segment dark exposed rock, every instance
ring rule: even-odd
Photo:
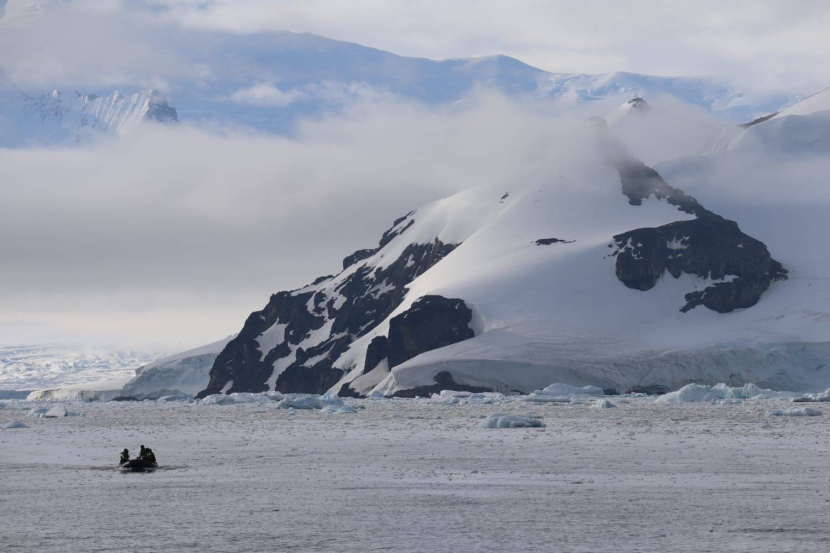
[[[642,113],[646,113],[651,110],[651,106],[643,98],[637,97],[631,99],[627,101],[627,104],[631,106],[631,110],[635,112]]]
[[[380,248],[375,248],[373,249],[365,249],[357,250],[352,254],[343,259],[343,270],[360,261],[368,258],[374,255]]]
[[[428,386],[423,386],[405,390],[400,390],[394,393],[393,397],[409,398],[420,397],[428,397],[432,394],[439,393],[444,390],[459,391],[478,393],[493,392],[490,388],[466,385],[455,382],[450,372],[446,371],[441,371],[435,375],[434,380],[437,384]]]
[[[604,388],[603,391],[603,395],[609,396],[613,396],[620,395],[618,391],[614,388]]]
[[[656,171],[635,160],[626,160],[615,164],[621,176],[622,190],[632,205],[641,205],[643,200],[652,195],[678,207],[683,212],[695,215],[695,219],[674,222],[659,227],[637,229],[614,236],[617,249],[612,255],[616,256],[616,276],[626,287],[643,291],[651,290],[667,270],[675,279],[686,273],[713,280],[725,280],[686,295],[686,303],[680,310],[686,312],[701,304],[719,314],[755,305],[773,281],[786,279],[787,273],[780,263],[773,259],[763,243],[743,233],[735,222],[726,219],[704,208],[696,199],[667,184]]]
[[[382,248],[396,237],[403,233],[415,223],[414,219],[410,219],[407,224],[401,227],[400,225],[416,212],[412,211],[406,215],[394,221],[392,227],[383,234],[381,239],[379,242],[379,249]]]
[[[743,124],[738,125],[739,128],[746,129],[758,124],[767,121],[779,113],[777,112],[771,114],[759,117],[750,122]]]
[[[364,365],[363,374],[367,373],[374,369],[383,359],[387,357],[387,345],[388,343],[387,336],[380,336],[374,337],[367,348],[366,356]]]
[[[337,284],[333,294],[327,278],[316,280],[315,284],[297,291],[274,294],[264,310],[252,314],[237,337],[229,343],[217,358],[211,370],[209,386],[198,397],[220,392],[233,380],[228,392],[261,392],[268,388],[267,382],[274,370],[274,363],[281,360],[286,367],[276,379],[275,389],[283,393],[322,393],[334,386],[344,373],[343,369],[333,367],[334,362],[346,351],[353,342],[389,316],[405,298],[407,285],[450,253],[457,245],[444,243],[436,239],[433,243],[408,245],[396,260],[384,268],[360,266]],[[284,339],[263,356],[257,338],[276,324],[284,325]],[[332,325],[325,337],[313,346],[301,348],[300,344],[326,324]],[[385,236],[401,234],[411,223],[403,224],[409,215],[399,219]]]
[[[545,238],[541,239],[535,240],[535,244],[540,246],[543,245],[550,245],[558,243],[574,243],[576,240],[567,240],[555,238]]]
[[[342,371],[331,367],[331,360],[327,363],[321,362],[311,367],[306,367],[299,363],[293,364],[279,376],[276,386],[277,390],[283,393],[297,393],[320,394],[334,386],[343,375]]]
[[[337,393],[338,397],[349,398],[362,398],[363,396],[350,388],[350,383],[344,383],[341,387]]]
[[[179,115],[174,107],[167,105],[167,102],[161,103],[151,102],[147,107],[147,111],[144,115],[144,119],[158,123],[169,125],[179,122]]]
[[[422,353],[443,347],[474,337],[474,331],[468,327],[472,317],[472,310],[460,299],[450,299],[435,295],[429,295],[418,299],[407,311],[396,316],[390,320],[388,343],[388,356],[390,369]]]
[[[297,344],[312,331],[321,328],[326,319],[308,311],[307,304],[315,293],[311,292],[296,294],[289,292],[281,292],[271,296],[270,301],[262,311],[252,313],[248,318],[238,336],[229,342],[223,351],[217,357],[211,370],[209,385],[196,397],[202,397],[220,392],[228,382],[233,381],[230,392],[261,392],[267,390],[266,382],[273,372],[273,364],[276,360],[289,356],[292,352],[289,343]],[[276,323],[285,324],[285,341],[263,357],[257,338]]]
[[[124,402],[141,401],[137,398],[132,396],[118,396],[114,398],[110,401],[120,402]]]
[[[654,195],[656,199],[665,199],[671,204],[677,206],[680,211],[699,216],[701,212],[706,211],[695,199],[684,192],[667,184],[655,170],[632,158],[627,158],[614,163],[620,175],[623,195],[627,196],[631,205],[641,205],[642,201]]]

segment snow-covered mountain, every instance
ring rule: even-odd
[[[536,102],[560,112],[577,110],[580,116],[604,115],[611,107],[631,98],[648,98],[654,106],[682,104],[732,124],[744,123],[792,104],[795,98],[780,94],[751,94],[715,78],[666,77],[620,72],[598,75],[549,73],[507,56],[437,60],[399,56],[385,51],[305,33],[278,32],[248,35],[205,34],[192,37],[177,49],[178,57],[199,59],[200,77],[189,74],[163,76],[175,109],[157,92],[149,90],[123,95],[117,93],[101,96],[64,90],[56,94],[50,90],[20,92],[0,71],[0,145],[53,144],[82,140],[89,129],[100,128],[122,131],[137,121],[149,119],[164,122],[181,120],[200,125],[246,127],[269,133],[291,134],[299,120],[341,113],[356,102],[395,99],[431,105],[446,105],[465,100],[482,87],[519,99]],[[30,17],[48,8],[38,6],[15,11]],[[135,91],[135,83],[123,82],[123,88]]]
[[[116,92],[106,96],[80,93],[76,91],[64,92],[56,90],[38,95],[27,94],[14,85],[0,70],[0,147],[15,147],[33,145],[60,145],[91,140],[108,133],[119,135],[129,131],[145,121],[163,124],[178,123],[177,110],[170,106],[165,97],[155,90],[146,90],[126,95]]]
[[[750,94],[717,78],[668,77],[619,72],[598,75],[551,73],[506,56],[436,60],[406,57],[357,44],[334,40],[307,33],[278,32],[243,36],[211,36],[209,41],[194,43],[210,72],[223,78],[199,83],[180,83],[173,98],[183,120],[244,125],[268,132],[289,133],[299,118],[338,113],[356,100],[395,98],[432,105],[449,104],[463,100],[482,87],[528,101],[539,101],[561,111],[580,109],[580,114],[599,115],[625,100],[637,97],[651,98],[652,103],[682,103],[736,124],[776,111],[793,102],[795,98],[780,94]]]
[[[343,260],[343,271],[296,290],[273,295],[264,309],[251,315],[237,337],[230,341],[212,365],[208,387],[200,394],[271,391],[352,395],[421,395],[442,389],[529,392],[555,382],[590,384],[619,391],[675,389],[689,382],[741,384],[751,382],[778,389],[822,389],[830,385],[830,265],[809,250],[791,246],[803,238],[803,228],[766,227],[754,218],[735,222],[718,214],[721,198],[710,191],[704,203],[673,186],[628,153],[611,129],[587,125],[573,133],[580,155],[562,156],[546,184],[518,181],[507,191],[485,184],[423,207],[395,221],[376,247],[357,251]],[[742,222],[754,228],[752,236],[740,230]]]
[[[714,153],[734,151],[760,151],[772,149],[796,154],[808,152],[827,152],[830,148],[830,89],[826,89],[807,98],[779,112],[770,114],[743,125],[723,129],[710,150]]]

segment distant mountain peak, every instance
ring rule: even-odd
[[[51,145],[83,142],[87,138],[106,133],[122,134],[147,121],[164,124],[175,124],[179,121],[176,109],[170,105],[164,95],[156,90],[149,89],[129,94],[116,91],[106,97],[74,90],[68,93],[57,89],[39,95],[27,94],[6,79],[7,86],[2,89],[3,97],[0,106],[0,116],[7,124],[0,135],[0,146],[12,147],[32,145]]]

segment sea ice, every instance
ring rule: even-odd
[[[532,417],[519,415],[515,415],[503,413],[493,413],[486,418],[480,425],[484,428],[497,429],[508,428],[520,428],[545,427],[545,425],[540,419]]]

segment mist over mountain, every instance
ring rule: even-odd
[[[629,98],[644,97],[658,106],[662,103],[689,112],[693,118],[739,124],[781,109],[796,100],[796,96],[766,93],[746,94],[721,78],[663,77],[621,72],[595,75],[546,72],[503,54],[479,58],[433,60],[400,56],[357,44],[333,40],[313,34],[283,32],[249,35],[197,34],[177,50],[179,56],[200,58],[202,74],[169,75],[165,80],[166,95],[126,84],[123,93],[98,89],[93,83],[76,90],[17,86],[8,75],[0,72],[0,94],[4,95],[0,113],[4,124],[0,131],[0,145],[11,146],[68,144],[96,138],[94,130],[128,132],[138,121],[183,122],[205,128],[244,128],[280,135],[296,135],[297,125],[304,119],[317,119],[349,113],[355,106],[387,101],[404,101],[439,107],[469,100],[480,88],[493,91],[557,114],[602,115]]]

